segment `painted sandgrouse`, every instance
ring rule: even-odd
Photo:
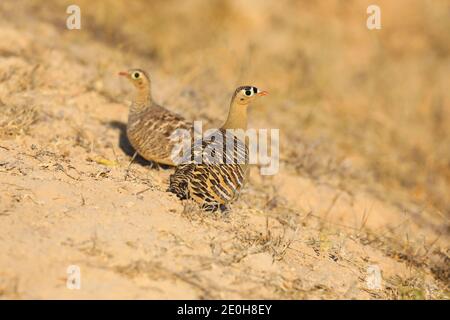
[[[192,146],[189,158],[177,167],[175,173],[170,176],[170,185],[168,191],[175,193],[181,200],[191,199],[198,203],[202,208],[208,211],[215,211],[219,208],[224,211],[228,209],[227,205],[236,199],[244,183],[246,171],[248,166],[248,149],[245,139],[235,134],[240,129],[247,130],[247,110],[250,103],[260,96],[267,95],[267,92],[251,86],[243,86],[236,89],[232,98],[227,119],[220,129],[215,130],[212,134],[204,136],[197,146]]]
[[[151,82],[147,73],[139,69],[132,69],[125,72],[120,72],[119,75],[124,76],[131,81],[137,90],[137,93],[130,108],[127,127],[127,135],[131,144],[136,151],[130,163],[130,165],[137,153],[147,160],[161,164],[173,166],[175,165],[171,158],[171,154],[175,143],[170,139],[171,134],[177,129],[188,129],[192,128],[192,124],[179,115],[168,110],[154,102],[151,93]]]

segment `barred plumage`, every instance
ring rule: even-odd
[[[204,138],[196,149],[195,144],[191,150],[191,159],[178,166],[175,173],[170,178],[170,184],[169,191],[177,194],[180,199],[192,199],[206,208],[213,208],[231,202],[236,199],[244,183],[244,179],[248,164],[248,149],[244,142],[237,137],[228,134],[228,138],[232,138],[232,150],[227,150],[227,132],[223,129],[219,129],[214,134],[215,139],[211,139],[211,136]],[[202,159],[202,163],[196,163],[195,158]],[[216,137],[223,136],[222,141]]]
[[[176,194],[181,199],[192,199],[205,209],[214,210],[222,208],[236,199],[245,182],[245,177],[248,166],[248,149],[244,138],[235,134],[236,130],[241,129],[245,130],[247,125],[247,107],[255,97],[268,94],[264,91],[259,91],[256,87],[245,86],[237,88],[233,96],[227,120],[223,126],[208,136],[204,137],[202,141],[196,141],[197,145],[192,146],[188,159],[184,159],[184,163],[178,166],[174,174],[170,176],[170,182],[169,191]]]

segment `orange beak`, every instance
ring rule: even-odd
[[[123,76],[128,76],[128,72],[122,71],[118,73],[118,75]]]
[[[260,96],[265,96],[269,94],[267,91],[262,91],[257,94]]]

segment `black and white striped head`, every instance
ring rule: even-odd
[[[267,91],[263,91],[253,86],[241,86],[236,89],[236,90],[234,94],[233,99],[236,103],[244,105],[247,105],[251,103],[254,99],[260,96],[264,96],[268,94],[268,92]]]

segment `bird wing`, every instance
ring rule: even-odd
[[[173,161],[171,157],[173,149],[177,146],[176,142],[171,140],[171,136],[175,130],[180,129],[192,130],[192,124],[181,116],[166,109],[158,105],[155,105],[150,108],[130,117],[127,132],[130,141],[133,146],[139,153],[142,156],[148,160],[170,165],[174,165]]]
[[[248,162],[248,149],[243,141],[242,141],[235,136],[229,135],[222,128],[201,140],[197,140],[191,148],[190,159],[178,167],[170,179],[171,185],[170,190],[175,193],[181,198],[191,198],[200,203],[214,203],[221,204],[229,202],[235,199],[243,185]]]

